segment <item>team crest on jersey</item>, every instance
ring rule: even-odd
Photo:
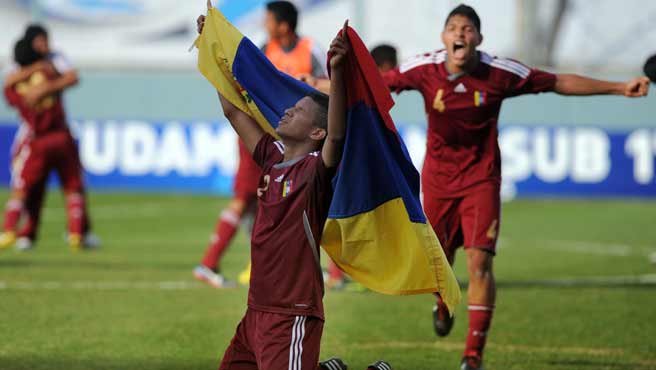
[[[478,107],[486,104],[487,96],[487,94],[483,91],[476,90],[474,94],[474,102],[476,107]]]
[[[289,180],[284,181],[282,189],[282,197],[285,197],[289,195],[293,189],[293,182],[291,179],[287,179]]]

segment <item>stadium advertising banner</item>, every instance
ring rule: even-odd
[[[199,193],[230,194],[232,178],[238,164],[236,136],[227,122],[165,122],[80,120],[71,124],[79,139],[79,148],[89,188],[97,190],[195,192]],[[656,184],[654,160],[656,155],[656,129],[644,128],[627,131],[611,131],[589,126],[535,126],[510,125],[501,127],[499,139],[503,160],[503,180],[502,193],[504,198],[557,196],[562,197],[604,197],[609,196],[656,197]],[[416,165],[421,167],[425,150],[425,126],[403,124],[398,126]],[[0,184],[8,186],[10,179],[9,168],[11,143],[17,127],[6,121],[0,128]]]

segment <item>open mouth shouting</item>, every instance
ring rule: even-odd
[[[453,43],[452,49],[452,53],[453,55],[456,59],[460,59],[462,60],[467,58],[468,52],[467,44],[464,41],[458,40]]]

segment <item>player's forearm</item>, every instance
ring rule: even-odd
[[[623,95],[625,84],[620,82],[613,82],[593,79],[573,74],[557,74],[556,83],[554,91],[559,94],[566,95]]]
[[[343,145],[345,137],[346,115],[346,95],[343,69],[333,69],[330,82],[330,94],[328,114],[328,121],[326,141],[324,145],[325,151],[324,162],[327,167],[333,167],[338,165],[342,155]]]
[[[224,114],[237,134],[243,141],[250,153],[253,153],[257,144],[264,134],[264,130],[254,121],[254,119],[239,109],[232,103],[217,91]]]
[[[63,74],[57,78],[50,82],[49,91],[50,94],[54,93],[58,93],[63,91],[78,84],[79,80],[77,72],[73,71],[70,71]]]
[[[31,74],[35,72],[35,68],[30,66],[31,67],[22,68],[18,70],[7,75],[4,81],[3,86],[5,88],[11,88],[16,84],[25,80],[29,78]]]

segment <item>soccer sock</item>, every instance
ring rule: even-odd
[[[328,267],[329,279],[337,281],[337,280],[341,280],[344,278],[344,274],[337,266],[333,261],[329,259],[328,263]]]
[[[494,306],[478,305],[468,305],[469,319],[469,326],[464,356],[473,356],[482,357],[488,332],[493,314]]]
[[[69,235],[75,234],[79,235],[83,235],[83,224],[85,217],[85,202],[83,194],[79,193],[70,193],[66,198],[66,202],[68,222],[68,227]]]
[[[15,230],[20,219],[21,213],[23,209],[23,202],[19,200],[15,199],[10,199],[7,203],[5,211],[5,218],[3,227],[4,231],[15,231]]]
[[[36,239],[37,230],[40,220],[41,211],[44,199],[44,193],[45,189],[41,188],[40,190],[37,189],[29,193],[24,205],[27,216],[27,218],[19,233],[18,232],[19,237],[26,237],[32,240]]]
[[[234,236],[238,228],[241,216],[236,212],[230,209],[227,209],[222,212],[214,234],[212,236],[204,257],[202,261],[203,265],[211,269],[216,271],[219,263],[220,258]]]

